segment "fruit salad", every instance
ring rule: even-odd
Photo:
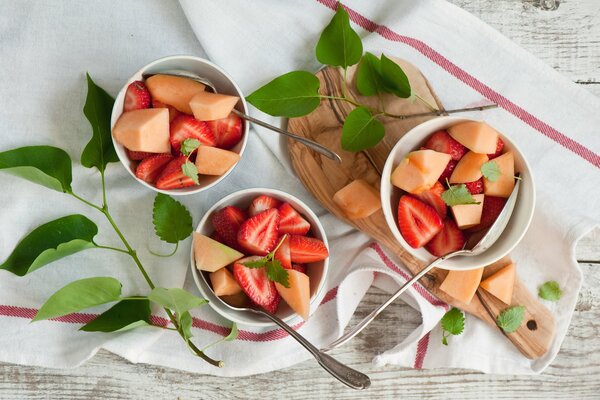
[[[425,139],[421,147],[409,153],[395,168],[391,176],[391,183],[402,191],[398,204],[397,215],[398,227],[405,241],[413,248],[424,248],[433,255],[439,257],[462,248],[470,236],[486,230],[492,225],[502,210],[515,185],[515,168],[513,152],[505,149],[503,140],[496,130],[484,122],[470,121],[454,125],[445,130],[435,132]]]
[[[310,301],[310,279],[307,270],[311,268],[311,264],[325,259],[330,255],[324,242],[314,237],[310,223],[290,204],[266,195],[261,195],[253,199],[247,210],[232,205],[221,208],[212,214],[211,219],[214,232],[209,236],[194,232],[194,256],[196,268],[207,273],[214,293],[230,305],[238,307],[257,306],[270,313],[276,313],[281,299],[295,312],[305,320],[308,318]]]
[[[239,99],[238,97],[214,93],[205,90],[205,85],[189,79],[161,74],[150,77],[145,81],[134,81],[126,89],[123,112],[113,128],[113,135],[116,141],[124,146],[130,160],[135,163],[135,173],[136,177],[163,190],[177,189],[200,184],[200,176],[220,176],[230,170],[240,159],[240,155],[232,149],[241,141],[243,133],[243,120],[232,112]]]

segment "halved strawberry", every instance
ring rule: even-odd
[[[273,208],[262,212],[248,219],[241,225],[237,234],[237,241],[241,248],[250,254],[257,255],[266,255],[277,244],[279,220],[279,216],[277,209]]]
[[[178,115],[183,114],[174,107],[163,103],[155,99],[152,99],[152,108],[167,108],[169,112],[169,122],[173,121]]]
[[[454,160],[450,160],[446,166],[444,171],[442,173],[438,179],[438,180],[442,185],[446,185],[446,179],[449,179],[458,162]]]
[[[234,206],[227,206],[213,213],[211,221],[215,230],[222,239],[221,242],[233,248],[239,248],[237,241],[237,234],[240,227],[247,217],[245,212],[239,208]]]
[[[444,218],[447,214],[447,205],[442,199],[441,195],[445,190],[444,186],[438,181],[431,188],[420,193],[415,195],[419,199],[429,205],[433,207],[440,217]]]
[[[285,233],[297,235],[306,235],[311,228],[310,223],[303,218],[289,203],[283,203],[278,209],[280,220],[279,230],[280,234],[285,234]]]
[[[207,122],[215,136],[216,140],[216,146],[225,149],[229,149],[236,145],[242,139],[242,119],[234,113],[230,113],[228,117],[221,119],[210,121]]]
[[[465,241],[465,237],[463,233],[452,219],[447,219],[441,231],[430,240],[425,246],[428,251],[435,256],[440,257],[463,248]]]
[[[226,244],[223,237],[215,230],[209,237],[214,240],[219,242],[223,244]]]
[[[400,199],[398,206],[398,223],[400,232],[408,244],[414,248],[419,248],[423,246],[441,230],[443,226],[442,218],[438,215],[434,208],[415,198],[408,195],[403,195]]]
[[[156,180],[156,186],[158,189],[167,190],[187,187],[195,185],[195,182],[189,177],[183,174],[182,165],[186,163],[187,159],[184,155],[173,159],[165,167]]]
[[[250,216],[256,215],[266,210],[273,208],[277,208],[282,202],[270,196],[265,195],[261,195],[255,198],[254,198],[249,207],[248,212]]]
[[[489,196],[485,196],[483,205],[481,218],[480,223],[476,226],[469,229],[470,232],[474,232],[483,230],[489,228],[495,221],[503,209],[507,199],[499,197]]]
[[[130,160],[135,161],[143,160],[145,158],[155,155],[157,155],[157,153],[153,153],[137,151],[132,151],[126,148],[126,152]]]
[[[185,114],[181,114],[172,121],[170,127],[170,141],[172,149],[178,155],[182,142],[186,139],[197,139],[202,144],[209,146],[215,146],[216,143],[214,135],[206,122],[197,120],[192,116]]]
[[[504,143],[502,139],[499,136],[497,142],[496,151],[492,154],[488,154],[488,157],[490,160],[495,158],[501,155],[502,151],[504,147]]]
[[[150,107],[151,98],[148,90],[144,82],[140,81],[133,81],[128,87],[125,96],[123,111],[125,112],[140,109],[145,109]]]
[[[277,243],[281,243],[278,248],[273,257],[278,260],[285,269],[290,269],[292,268],[290,252],[289,239],[289,235],[284,235],[278,239]]]
[[[292,264],[292,269],[303,273],[306,273],[306,266],[303,264]]]
[[[247,257],[235,262],[233,266],[233,274],[235,279],[245,293],[252,302],[261,307],[271,314],[275,313],[281,298],[276,289],[274,282],[268,279],[265,268],[247,268],[243,263],[260,259],[260,257]]]
[[[290,235],[290,251],[291,261],[294,263],[309,263],[323,260],[329,256],[328,250],[323,241],[315,238],[296,235]]]
[[[150,183],[154,183],[163,170],[167,165],[174,158],[169,154],[155,154],[142,160],[138,165],[135,172],[136,177],[146,182]]]
[[[483,193],[484,189],[483,182],[483,178],[479,178],[481,179],[474,181],[465,183],[467,190],[472,194],[479,194]]]
[[[425,143],[425,147],[432,150],[439,152],[450,154],[453,160],[457,161],[461,159],[463,155],[467,152],[467,148],[451,137],[446,130],[441,130],[432,134]]]

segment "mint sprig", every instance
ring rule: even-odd
[[[458,205],[476,204],[480,204],[480,202],[477,202],[471,193],[467,189],[465,184],[452,185],[446,180],[448,187],[448,189],[442,193],[441,197],[444,202],[450,207]]]
[[[549,301],[553,301],[553,302],[557,301],[562,297],[563,293],[557,281],[548,281],[541,285],[538,290],[538,296],[543,299]]]
[[[524,306],[519,305],[517,306],[513,306],[506,309],[501,312],[496,319],[497,325],[506,333],[512,333],[516,331],[521,325],[525,315],[526,310]]]
[[[187,138],[189,139],[186,139],[181,143],[180,152],[184,155],[189,157],[192,153],[195,150],[200,147],[201,144],[199,140],[191,138]]]
[[[488,180],[492,182],[496,181],[500,178],[501,174],[500,167],[499,169],[498,163],[492,160],[487,162],[483,164],[482,165],[480,169],[484,177]]]
[[[287,271],[275,257],[275,254],[287,237],[287,233],[281,239],[277,245],[272,251],[262,258],[260,259],[243,263],[247,268],[265,268],[265,271],[269,280],[279,283],[288,289],[290,287],[289,280],[289,276]]]
[[[463,312],[457,308],[453,307],[449,311],[445,313],[441,320],[442,334],[442,343],[447,346],[448,344],[447,338],[451,335],[459,335],[463,333],[465,324],[465,317]]]

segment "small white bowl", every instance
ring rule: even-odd
[[[248,113],[247,103],[241,90],[229,75],[218,66],[207,60],[198,57],[182,55],[165,57],[154,61],[141,68],[131,77],[127,81],[116,97],[111,116],[111,130],[123,112],[124,99],[127,88],[133,81],[142,80],[142,74],[152,74],[171,69],[178,69],[192,72],[211,81],[219,93],[234,95],[240,98],[236,108],[246,114]],[[208,189],[220,182],[235,168],[239,161],[221,176],[199,176],[200,184],[184,188],[168,190],[162,190],[136,177],[135,172],[136,162],[129,159],[125,147],[115,141],[111,134],[114,147],[121,162],[130,175],[144,186],[158,192],[170,195],[186,195],[198,193]],[[248,138],[249,125],[247,121],[243,121],[243,132],[241,141],[231,149],[242,157]]]
[[[505,149],[513,151],[515,160],[515,170],[520,172],[522,181],[513,213],[509,222],[503,233],[493,246],[479,256],[453,258],[444,262],[440,267],[449,270],[464,270],[477,268],[489,265],[507,255],[521,240],[525,234],[533,217],[536,196],[534,182],[529,165],[523,155],[512,141],[504,134],[500,135],[505,144]],[[386,221],[394,236],[407,252],[421,261],[428,263],[436,258],[424,248],[414,249],[405,241],[397,226],[397,207],[402,191],[391,184],[391,173],[404,157],[411,151],[419,149],[429,135],[437,131],[462,122],[477,120],[467,118],[451,117],[439,117],[425,122],[415,127],[405,134],[396,144],[391,151],[386,161],[381,178],[381,202]]]
[[[255,197],[264,194],[291,204],[311,225],[311,232],[314,237],[323,241],[326,247],[329,248],[325,232],[318,218],[304,202],[289,194],[278,190],[266,188],[252,188],[238,191],[226,196],[211,207],[205,214],[199,223],[196,232],[209,236],[214,230],[211,222],[211,218],[214,212],[226,206],[231,205],[246,209]],[[203,277],[195,265],[193,246],[192,244],[190,259],[191,273],[200,292],[205,299],[209,300],[209,304],[217,313],[230,320],[242,325],[261,327],[274,327],[274,323],[265,317],[250,312],[233,310],[222,303],[215,295],[208,283],[209,279],[207,272]],[[318,308],[325,294],[325,289],[328,271],[329,257],[323,261],[307,264],[306,272],[310,279],[310,316]],[[283,300],[279,304],[276,315],[287,323],[293,324],[302,320]]]

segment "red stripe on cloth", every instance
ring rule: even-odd
[[[420,40],[398,34],[386,26],[375,23],[349,7],[343,6],[348,12],[351,20],[367,31],[376,33],[388,40],[405,44],[416,50],[437,64],[443,69],[507,111],[547,137],[579,156],[600,169],[600,155],[562,133],[548,124],[542,121],[488,86],[452,62],[425,43]],[[315,0],[334,11],[338,4],[336,0]]]
[[[421,369],[428,349],[428,345],[430,336],[430,332],[429,332],[418,341],[414,364],[413,368],[417,369]]]

